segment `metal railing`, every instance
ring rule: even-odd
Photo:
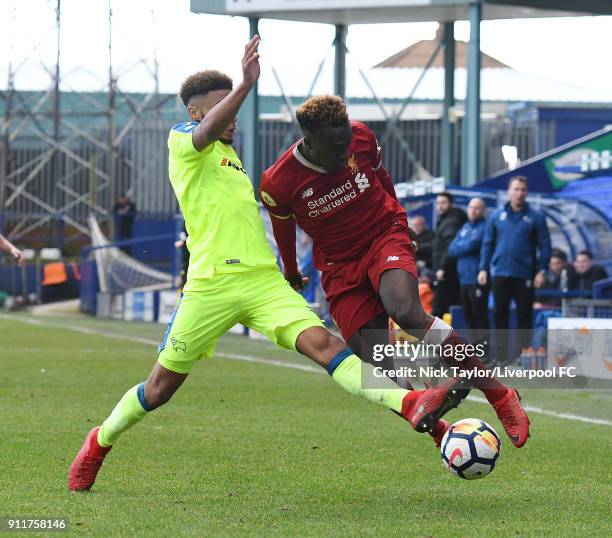
[[[564,318],[612,318],[612,299],[586,299],[582,298],[576,299],[571,298],[562,300],[562,313]]]
[[[61,142],[67,149],[49,160],[50,147],[34,136],[18,136],[11,142],[7,178],[9,185],[3,210],[4,228],[14,240],[26,237],[31,231],[60,219],[85,234],[87,215],[92,211],[101,219],[109,218],[114,202],[110,197],[109,182],[111,161],[114,165],[114,193],[129,191],[140,212],[174,213],[178,207],[168,179],[167,135],[169,126],[158,120],[141,118],[136,120],[117,148],[115,158],[110,159],[107,151],[99,143],[107,137],[104,127],[98,127],[87,136]],[[413,159],[404,152],[397,137],[388,137],[388,144],[383,149],[383,162],[396,182],[409,181],[415,177],[417,163],[434,177],[440,174],[440,119],[400,121],[396,125],[411,149]],[[533,156],[543,136],[536,127],[513,127],[508,120],[484,120],[482,124],[485,175],[504,167],[500,149],[502,144],[517,145],[522,158]],[[260,120],[259,127],[261,146],[260,161],[262,170],[272,165],[281,153],[286,150],[289,140],[297,140],[300,135],[293,123],[276,120]],[[458,180],[461,163],[461,121],[455,136],[456,174],[451,180]],[[368,124],[379,137],[385,133],[386,122],[374,121]],[[240,134],[236,138],[236,151],[241,155],[242,141]]]

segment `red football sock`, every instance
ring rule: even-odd
[[[432,438],[436,439],[439,435],[446,431],[448,424],[445,420],[438,420],[433,427],[432,431],[429,432],[429,434]]]
[[[462,371],[471,371],[475,373],[469,380],[472,386],[482,391],[489,402],[493,404],[500,400],[506,395],[508,388],[493,377],[491,370],[484,365],[473,353],[468,354],[465,350],[466,341],[462,338],[447,324],[438,318],[435,318],[433,322],[424,338],[425,343],[432,343],[436,344],[441,343],[443,347],[449,345],[453,347],[460,346],[460,354],[466,357],[462,360],[458,360],[452,357],[441,357],[449,366],[458,368]],[[482,372],[489,372],[481,377],[477,375],[479,371]],[[435,333],[430,336],[430,329]]]

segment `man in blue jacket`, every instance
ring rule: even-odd
[[[460,298],[466,321],[474,339],[483,338],[487,333],[489,328],[488,317],[488,285],[479,285],[477,279],[479,269],[480,253],[484,235],[486,221],[484,217],[485,209],[484,201],[480,198],[472,198],[469,203],[467,209],[468,222],[463,225],[448,248],[448,256],[456,259],[458,276],[460,285]]]
[[[517,311],[519,335],[518,341],[522,348],[530,344],[530,331],[532,327],[534,289],[542,286],[545,282],[546,271],[551,251],[551,242],[544,214],[531,208],[526,201],[528,190],[527,179],[523,176],[515,176],[510,179],[508,190],[509,203],[491,214],[486,223],[485,234],[481,250],[478,283],[484,286],[492,279],[492,289],[495,305],[495,328],[504,332],[509,328],[509,309],[512,298],[515,302]],[[505,340],[501,331],[497,337],[500,349],[505,350]],[[509,362],[501,356],[497,356],[498,361]]]

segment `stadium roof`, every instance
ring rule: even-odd
[[[191,11],[230,15],[238,15],[263,18],[337,24],[352,24],[398,22],[450,21],[467,19],[469,6],[475,0],[191,0]],[[612,6],[610,0],[554,0],[481,0],[483,6],[482,15],[483,20],[564,16],[563,17],[612,13]]]
[[[527,101],[546,103],[612,103],[612,95],[608,92],[582,88],[517,71],[493,57],[481,52],[481,86],[480,97],[482,101],[495,102],[523,102]],[[373,85],[380,97],[395,98],[407,94],[407,88],[411,88],[423,71],[441,40],[442,25],[440,25],[434,40],[422,40],[406,48],[377,64],[368,74]],[[417,100],[442,100],[444,85],[444,51],[440,50],[413,97]],[[466,88],[468,43],[456,39],[455,44],[455,97],[460,100],[465,99]],[[348,95],[355,97],[363,97],[367,91],[363,84],[349,78],[348,85]]]
[[[612,94],[608,92],[582,88],[521,72],[508,68],[489,68],[481,69],[481,100],[487,102],[519,102],[581,104],[612,104]],[[365,73],[377,96],[384,99],[401,99],[408,95],[423,72],[422,68],[377,68],[365,69]],[[430,68],[425,74],[413,97],[414,101],[442,101],[444,97],[444,68]],[[348,66],[346,86],[348,98],[373,98],[372,93],[358,71]],[[284,67],[283,78],[284,91],[288,96],[304,96],[308,89],[303,76],[287,72]],[[464,101],[466,94],[467,68],[457,68],[455,72],[455,98]],[[332,69],[326,69],[322,73],[313,93],[328,93],[333,87],[333,76]],[[259,90],[260,95],[280,95],[278,86],[274,78],[265,76],[260,79]]]
[[[431,40],[421,40],[396,53],[379,63],[374,67],[391,67],[414,68],[421,68],[425,67],[438,46],[443,37],[443,25],[439,25],[435,38]],[[455,67],[467,67],[467,59],[468,45],[465,41],[455,40]],[[481,51],[481,68],[509,68],[509,66],[493,57]],[[440,68],[444,67],[444,54],[442,50],[432,62],[431,67],[436,67]]]

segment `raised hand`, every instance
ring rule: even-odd
[[[11,255],[15,258],[17,262],[20,267],[24,265],[25,263],[25,258],[23,254],[20,250],[13,246],[10,250],[10,255]]]
[[[260,69],[258,47],[260,43],[260,39],[258,35],[255,35],[247,44],[245,47],[245,52],[242,60],[243,82],[250,86],[254,86],[260,75]]]

